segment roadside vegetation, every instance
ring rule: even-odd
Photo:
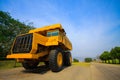
[[[22,66],[21,63],[19,63],[14,60],[3,60],[1,61],[0,62],[0,70],[4,69],[8,69],[12,68],[21,67]]]
[[[72,65],[82,66],[89,67],[90,65],[90,63],[82,62],[73,62]]]
[[[79,62],[79,60],[75,58],[73,58],[73,62]]]
[[[120,47],[114,47],[114,49],[113,47],[109,53],[109,51],[105,51],[101,54],[99,58],[101,59],[103,63],[117,64],[120,64]]]
[[[88,62],[80,62],[78,59],[74,58],[73,59],[72,65],[83,66],[89,67],[90,65],[90,63]]]
[[[5,59],[6,56],[9,52],[10,54],[10,49],[14,39],[16,36],[21,34],[26,33],[30,30],[34,28],[32,25],[33,25],[31,22],[27,24],[24,23],[26,22],[20,22],[20,21],[15,19],[11,17],[9,13],[7,12],[0,11],[0,60],[3,59],[1,60]]]
[[[92,62],[92,58],[88,57],[87,58],[86,57],[84,61],[87,62]]]
[[[20,67],[21,65],[21,63],[16,63],[15,65],[15,60],[7,60],[6,57],[7,54],[10,53],[10,49],[14,39],[17,35],[23,34],[28,32],[29,30],[34,29],[33,24],[32,22],[27,22],[27,25],[25,22],[21,22],[17,19],[12,18],[12,16],[7,12],[0,11],[0,69],[6,69],[16,67]]]

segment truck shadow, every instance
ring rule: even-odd
[[[43,74],[48,73],[46,72],[50,71],[50,68],[48,66],[42,65],[43,66],[38,66],[37,68],[29,70],[22,70],[22,72],[26,73],[30,73]],[[68,67],[65,66],[64,65],[62,71],[65,71],[63,70]],[[58,73],[60,72],[55,72]]]
[[[24,70],[21,72],[28,73],[32,73],[43,74],[49,71],[50,69],[50,68],[44,65],[40,66],[37,67],[37,68],[30,70]]]

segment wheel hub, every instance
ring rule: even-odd
[[[62,53],[59,52],[57,56],[57,63],[59,67],[61,67],[63,62],[62,57]]]

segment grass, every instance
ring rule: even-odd
[[[3,60],[5,61],[0,61],[0,70],[7,69],[16,68],[17,67],[21,67],[22,66],[21,63],[16,62],[16,63],[15,65],[15,60]],[[80,62],[73,62],[72,65],[84,66],[89,67],[90,65],[90,63]],[[44,63],[41,62],[39,65],[43,65]]]
[[[21,67],[22,66],[21,63],[16,62],[16,66],[15,64],[15,60],[3,60],[5,61],[0,61],[0,70],[4,69],[8,69],[17,67]]]
[[[89,67],[90,65],[90,63],[82,62],[73,62],[72,65],[76,65]]]

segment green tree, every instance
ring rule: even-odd
[[[106,64],[106,60],[108,60],[112,57],[110,57],[110,53],[108,51],[104,51],[100,56],[100,58],[103,62],[104,60]]]
[[[73,62],[79,62],[79,60],[75,58],[73,58]]]
[[[116,52],[116,57],[119,61],[119,65],[120,63],[120,47],[115,47],[115,49],[117,53]]]
[[[111,57],[112,59],[112,63],[115,64],[116,63],[116,59],[115,61],[117,54],[117,53],[115,49],[116,48],[112,48],[110,52]]]
[[[86,59],[85,57],[85,62],[91,62],[92,60],[92,58],[87,57]]]
[[[21,22],[18,20],[16,20],[10,16],[11,15],[7,12],[0,11],[0,57],[5,57],[7,53],[9,53],[12,43],[14,39],[17,35],[27,33],[29,30],[34,28],[34,27],[28,24],[27,26],[26,24]]]

